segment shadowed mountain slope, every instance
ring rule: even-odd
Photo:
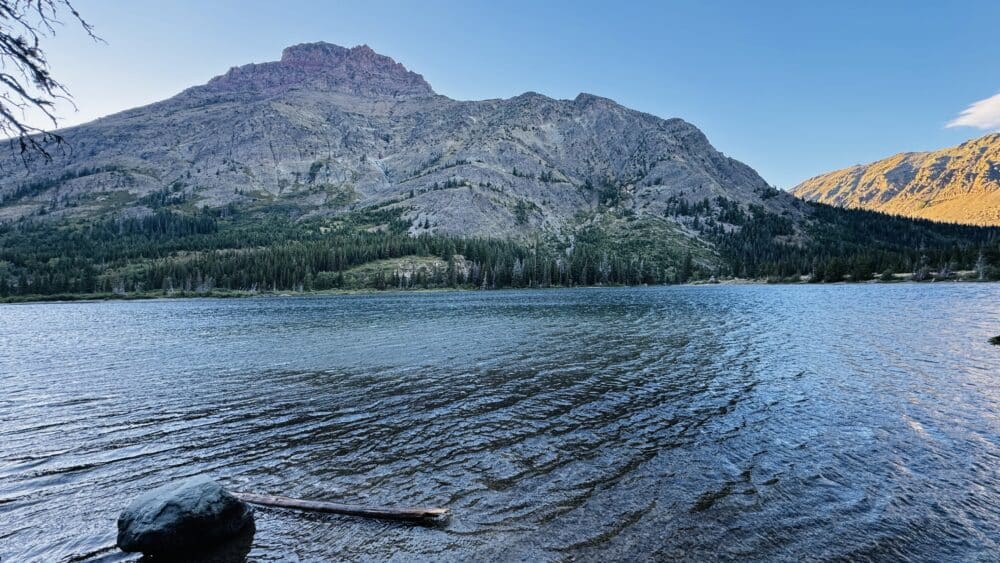
[[[791,199],[782,195],[765,202],[771,188],[750,168],[717,152],[697,128],[681,119],[661,119],[585,93],[572,100],[556,100],[531,92],[507,100],[457,101],[435,94],[421,76],[364,46],[349,49],[322,43],[286,48],[280,61],[242,66],[165,101],[121,113],[63,131],[69,145],[50,164],[35,162],[28,177],[11,161],[0,183],[1,217],[8,219],[35,214],[44,205],[54,215],[92,215],[113,212],[141,215],[152,211],[141,198],[169,188],[197,206],[221,207],[230,204],[281,204],[301,216],[327,215],[372,205],[400,205],[416,232],[429,222],[433,231],[465,235],[516,236],[539,230],[558,231],[568,226],[578,214],[610,201],[643,214],[661,215],[670,196],[681,196],[693,201],[722,196],[743,203],[759,203],[778,212],[791,207]]]

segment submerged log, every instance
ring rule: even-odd
[[[447,519],[450,513],[449,509],[420,507],[400,508],[353,505],[328,502],[297,499],[279,496],[248,493],[232,493],[235,497],[252,504],[302,510],[324,512],[372,518],[395,520],[423,523],[436,523]]]

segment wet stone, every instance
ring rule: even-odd
[[[211,548],[252,531],[254,526],[253,511],[249,506],[229,493],[217,483],[206,477],[200,476],[169,483],[139,496],[123,511],[118,520],[117,546],[124,551],[151,554],[175,554]]]

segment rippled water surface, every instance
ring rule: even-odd
[[[207,473],[231,489],[359,503],[450,506],[455,515],[446,526],[434,528],[260,508],[249,559],[607,560],[612,559],[834,559],[997,560],[1000,545],[1000,350],[986,341],[1000,330],[1000,284],[930,284],[878,286],[739,286],[394,294],[331,297],[0,305],[0,559],[12,561],[121,558],[113,548],[117,514],[134,496],[169,479]]]

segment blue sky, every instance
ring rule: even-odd
[[[609,97],[625,105],[663,117],[681,117],[700,127],[719,150],[754,167],[771,183],[786,189],[815,174],[909,150],[928,150],[956,144],[1000,126],[1000,84],[1000,2],[789,1],[583,2],[307,1],[257,2],[229,0],[74,0],[77,7],[107,43],[95,44],[72,26],[66,26],[48,46],[53,73],[69,87],[79,109],[60,108],[66,126],[162,99],[243,63],[276,60],[286,45],[320,40],[350,46],[364,43],[422,74],[437,92],[459,99],[510,97],[531,90],[558,98],[572,98],[581,91]],[[953,127],[945,127],[976,101],[982,102]]]

